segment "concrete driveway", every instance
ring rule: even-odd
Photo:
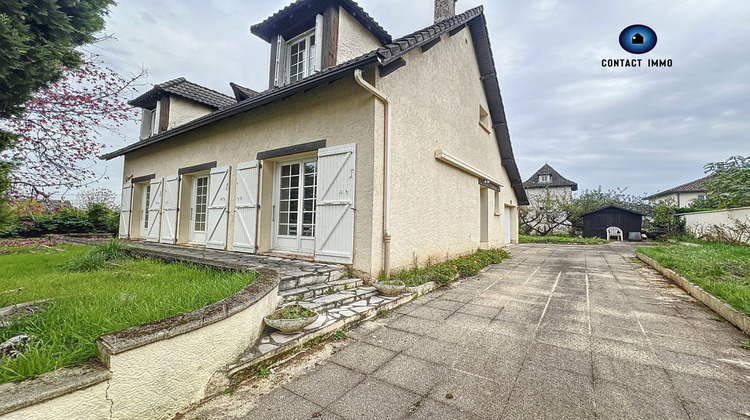
[[[739,346],[748,337],[648,268],[633,259],[634,246],[626,243],[598,246],[520,245],[509,248],[514,258],[486,270],[478,276],[438,290],[401,307],[387,317],[361,325],[300,373],[275,382],[280,384],[266,395],[251,398],[256,381],[192,411],[185,418],[320,419],[537,419],[541,418],[746,419],[750,417],[750,351]],[[272,376],[284,376],[283,368]]]

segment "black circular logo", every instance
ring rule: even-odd
[[[634,54],[643,54],[649,52],[656,46],[657,40],[657,35],[650,27],[638,24],[629,26],[622,31],[619,37],[619,42],[622,48],[627,51]]]

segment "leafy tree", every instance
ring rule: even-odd
[[[708,197],[703,205],[713,208],[721,209],[750,206],[750,156],[745,157],[741,156],[732,156],[723,162],[715,162],[709,163],[704,166],[705,171],[711,176],[703,183],[708,191]]]
[[[111,6],[115,4],[113,0],[8,0],[0,2],[0,120],[22,115],[23,104],[30,100],[33,93],[62,77],[62,68],[73,68],[81,64],[81,54],[74,48],[94,41],[93,34],[103,29],[105,16]],[[8,177],[13,167],[12,161],[0,161],[0,230],[7,221],[7,197],[4,192],[10,187]],[[15,134],[0,128],[0,151],[7,149],[15,142]]]
[[[118,197],[112,190],[105,188],[95,188],[93,189],[88,189],[78,194],[76,201],[76,205],[78,208],[87,209],[93,205],[100,204],[111,210],[115,210],[118,203]]]
[[[63,69],[63,79],[34,95],[22,116],[9,118],[7,125],[11,130],[19,135],[15,147],[0,156],[3,160],[16,162],[16,168],[11,175],[12,184],[11,195],[18,197],[43,195],[47,197],[53,192],[58,192],[62,189],[79,187],[98,180],[99,176],[91,169],[97,157],[105,146],[98,141],[103,131],[119,134],[118,130],[125,122],[138,118],[135,109],[126,103],[130,93],[135,89],[133,84],[146,73],[126,78],[98,62],[95,56],[88,58],[79,69]]]
[[[678,212],[676,202],[671,198],[666,200],[662,200],[658,202],[652,207],[649,218],[647,220],[648,224],[647,231],[653,231],[666,234],[670,236],[678,236],[685,233],[685,222],[684,218],[677,217]]]
[[[545,236],[562,231],[569,232],[570,224],[568,213],[564,210],[569,207],[571,203],[568,197],[558,194],[553,193],[549,188],[545,188],[542,194],[534,197],[530,197],[530,206],[521,207],[519,213],[520,231],[525,234],[533,234]]]
[[[6,118],[23,113],[22,105],[30,100],[33,93],[62,77],[62,68],[74,68],[81,64],[81,53],[74,48],[95,41],[93,34],[103,29],[105,23],[104,18],[115,1],[111,0],[7,0],[0,3],[0,66],[0,118]]]

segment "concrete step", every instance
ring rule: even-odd
[[[381,294],[374,287],[366,286],[361,286],[356,288],[337,292],[332,294],[325,294],[307,299],[289,302],[282,304],[281,307],[293,304],[297,304],[311,309],[317,312],[326,311],[346,305],[352,304],[358,301],[366,300]]]
[[[284,302],[288,302],[309,299],[323,295],[356,288],[362,286],[364,283],[362,279],[356,278],[347,278],[343,279],[309,286],[300,287],[279,292],[279,296],[283,299]]]
[[[346,277],[348,270],[342,266],[325,266],[327,267],[317,268],[315,272],[306,272],[301,270],[297,272],[288,272],[284,275],[282,275],[279,287],[280,292],[327,283],[332,283],[341,280]]]

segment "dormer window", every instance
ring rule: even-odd
[[[547,174],[543,174],[545,175],[539,175],[538,182],[541,183],[550,183],[551,181],[551,175]]]
[[[316,71],[316,45],[315,30],[311,30],[289,41],[287,45],[288,55],[287,60],[288,64],[287,71],[287,83],[294,83],[312,74]]]
[[[157,101],[155,109],[143,109],[142,118],[142,124],[140,134],[140,139],[142,140],[159,133],[159,115],[161,110],[160,101]]]

